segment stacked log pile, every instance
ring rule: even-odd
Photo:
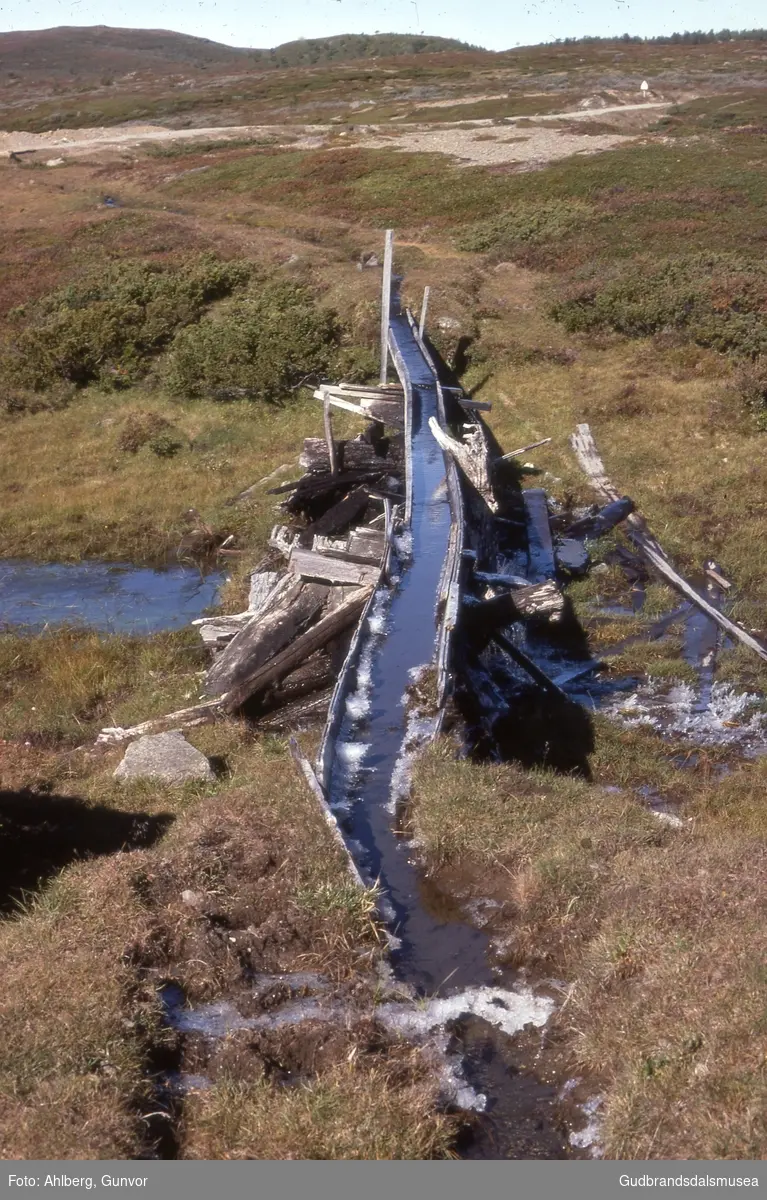
[[[265,728],[291,728],[315,720],[323,721],[334,685],[357,624],[376,587],[385,578],[393,514],[404,493],[403,397],[395,388],[353,389],[340,385],[317,393],[324,402],[329,394],[363,417],[367,426],[357,438],[335,439],[330,421],[326,419],[326,439],[306,438],[299,461],[304,473],[294,481],[269,490],[279,498],[285,521],[273,527],[269,555],[252,574],[248,609],[242,613],[203,618],[194,622],[212,655],[199,704],[133,728],[104,730],[99,741],[114,742],[170,727],[190,726],[241,711]],[[393,435],[385,426],[394,424]]]
[[[323,715],[355,626],[385,570],[392,506],[402,495],[404,451],[402,435],[388,436],[378,403],[392,407],[384,420],[403,421],[402,398],[378,400],[379,389],[349,388],[341,385],[314,393],[324,402],[338,396],[349,410],[358,412],[368,423],[363,433],[353,439],[335,440],[330,421],[326,421],[326,438],[305,438],[299,463],[305,474],[293,482],[271,490],[273,494],[286,496],[280,505],[290,520],[273,528],[269,547],[282,561],[282,570],[258,570],[252,577],[251,597],[258,598],[255,609],[239,617],[231,636],[222,636],[220,618],[213,621],[218,651],[205,677],[204,691],[229,713],[247,706],[251,717],[290,724],[313,715]]]

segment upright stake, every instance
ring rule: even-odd
[[[323,398],[324,406],[324,427],[328,451],[331,476],[337,475],[337,465],[336,450],[333,435],[329,396],[326,393]]]
[[[427,284],[424,289],[423,297],[419,322],[419,337],[422,341],[424,335],[430,292],[430,288]]]
[[[387,381],[388,347],[388,339],[391,299],[391,286],[393,247],[393,230],[389,229],[386,233],[383,273],[382,294],[381,329],[381,351],[380,384],[384,385]]]

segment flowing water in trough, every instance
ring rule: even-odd
[[[437,595],[451,527],[451,513],[444,482],[445,468],[442,452],[428,426],[429,417],[437,414],[437,396],[434,376],[421,354],[404,317],[392,317],[392,328],[413,384],[412,463],[412,546],[402,560],[400,580],[386,611],[386,635],[375,640],[366,680],[368,711],[357,717],[357,703],[350,704],[340,733],[330,784],[330,803],[342,812],[345,831],[358,849],[361,870],[371,879],[380,878],[390,908],[390,925],[400,944],[393,954],[398,973],[425,993],[431,993],[449,981],[452,987],[495,982],[487,962],[487,936],[465,924],[455,924],[423,907],[419,872],[409,859],[407,846],[393,830],[395,770],[402,754],[407,734],[406,690],[413,680],[413,671],[431,661],[435,648]]]
[[[356,692],[348,700],[329,780],[329,798],[361,871],[371,880],[379,880],[393,938],[392,962],[398,978],[414,986],[422,996],[449,996],[462,990],[489,987],[499,1020],[468,1016],[453,1034],[463,1060],[466,1082],[487,1097],[485,1118],[465,1151],[466,1157],[564,1157],[564,1140],[554,1123],[555,1090],[520,1071],[508,1030],[544,1020],[533,1016],[535,997],[524,987],[512,993],[516,981],[490,965],[491,942],[487,933],[461,920],[454,905],[430,896],[406,840],[397,834],[397,802],[402,792],[403,757],[413,730],[409,727],[405,693],[418,669],[432,661],[435,648],[437,601],[451,526],[451,512],[444,483],[445,465],[442,452],[429,429],[429,417],[439,415],[434,374],[420,351],[405,316],[392,316],[391,329],[412,383],[412,504],[411,541],[400,558],[400,579],[390,598],[374,611],[363,642]],[[522,999],[519,1017],[516,1024],[511,1013]]]

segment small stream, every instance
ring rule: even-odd
[[[86,561],[74,564],[44,563],[21,559],[0,560],[0,631],[9,629],[32,634],[52,626],[75,625],[115,634],[149,634],[183,628],[215,604],[224,576],[220,573],[203,573],[196,567],[176,565],[160,568],[138,567],[131,564]]]

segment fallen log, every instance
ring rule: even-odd
[[[132,727],[104,727],[96,738],[96,744],[107,745],[116,744],[142,736],[167,731],[171,729],[191,727],[207,723],[225,714],[223,704],[224,696],[217,699],[206,701],[193,706],[145,721]]]
[[[633,512],[626,517],[629,538],[640,553],[667,582],[705,613],[730,635],[736,638],[767,662],[767,649],[741,626],[728,618],[699,594],[694,587],[677,572],[639,513]],[[598,453],[590,428],[587,424],[580,424],[571,439],[571,444],[579,463],[594,489],[605,501],[614,502],[620,499],[619,494],[606,475],[604,465]]]
[[[593,514],[582,518],[572,523],[565,531],[564,536],[570,538],[596,538],[602,536],[627,518],[635,509],[634,501],[630,497],[625,496],[610,502]]]
[[[221,696],[250,676],[298,636],[319,614],[327,598],[327,588],[303,583],[299,578],[284,590],[279,607],[264,615],[259,615],[237,634],[210,667],[205,678],[204,691],[208,696]]]
[[[562,619],[565,607],[564,597],[554,580],[544,583],[511,590],[484,600],[477,600],[466,596],[464,601],[465,609],[464,617],[469,628],[484,629],[499,628],[518,620],[524,620],[533,623],[556,623]]]
[[[309,657],[324,647],[358,619],[372,591],[372,587],[357,588],[336,610],[321,617],[319,621],[298,637],[288,646],[264,664],[242,676],[237,685],[220,699],[226,712],[233,712],[252,696],[280,682]]]

